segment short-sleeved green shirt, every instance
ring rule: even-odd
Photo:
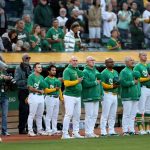
[[[115,70],[111,71],[106,68],[107,69],[105,69],[101,72],[102,76],[102,82],[103,82],[109,85],[113,85],[113,81],[114,77],[119,77],[118,72]],[[118,88],[114,88],[116,89],[104,89],[104,91],[113,92],[114,93],[118,93]]]
[[[47,85],[47,87],[51,89],[51,88],[60,87],[61,87],[61,82],[58,78],[54,77],[52,78],[48,76],[45,78],[45,81]],[[47,95],[59,95],[59,91],[54,91],[56,92],[52,92]]]
[[[41,75],[37,76],[37,75],[34,74],[36,73],[31,73],[33,74],[29,75],[27,82],[27,86],[30,86],[37,89],[38,90],[44,90],[47,86],[44,80],[44,77]]]
[[[46,38],[49,38],[53,40],[61,39],[61,41],[57,43],[51,43],[51,49],[57,51],[57,52],[62,51],[64,51],[63,41],[64,37],[64,33],[62,29],[60,28],[56,29],[53,27],[49,29],[46,35]]]
[[[64,70],[63,75],[63,79],[65,80],[74,81],[78,79],[79,77],[79,69],[77,68],[72,67],[72,65],[70,65]],[[73,86],[65,87],[64,94],[65,95],[69,96],[80,97],[81,95],[82,87],[81,83],[79,83]]]
[[[112,49],[110,48],[117,46],[117,43],[120,44],[119,41],[113,38],[110,38],[107,44],[107,48],[110,50]],[[121,44],[120,47],[115,49],[112,50],[121,50]]]
[[[134,67],[134,71],[138,71],[140,74],[142,79],[143,78],[147,78],[149,74],[148,75],[148,70],[147,69],[149,65],[150,67],[150,64],[145,64],[140,63],[136,64],[136,66]],[[149,81],[141,82],[141,85],[144,86],[150,87],[150,79]]]

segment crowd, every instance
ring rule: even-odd
[[[1,57],[0,66],[1,71],[0,76],[1,93],[0,97],[1,99],[0,103],[2,107],[2,135],[6,136],[10,135],[7,130],[8,97],[7,94],[7,82],[15,82],[18,87],[19,111],[19,134],[27,134],[32,137],[38,135],[45,135],[49,136],[58,134],[62,134],[62,139],[79,138],[95,138],[101,136],[118,136],[120,133],[115,132],[115,126],[118,103],[118,98],[120,98],[123,106],[122,123],[122,136],[135,135],[140,134],[138,135],[150,134],[150,68],[150,64],[147,63],[147,54],[144,52],[139,52],[139,62],[134,66],[134,59],[130,56],[125,57],[125,66],[119,73],[113,69],[114,65],[114,60],[110,58],[105,59],[105,64],[106,68],[101,72],[98,71],[95,66],[95,60],[91,55],[86,58],[86,64],[83,70],[78,69],[78,58],[74,56],[70,57],[69,63],[63,71],[63,75],[61,79],[56,77],[57,69],[54,64],[50,64],[47,70],[48,74],[45,78],[41,75],[42,69],[42,65],[39,63],[35,63],[32,70],[30,63],[31,57],[26,52],[22,56],[22,62],[16,68],[13,81],[11,76],[6,74],[6,68],[7,66]],[[80,135],[79,128],[81,109],[81,101],[83,102],[85,113],[85,136]],[[58,130],[57,123],[59,111],[60,101],[65,110],[65,114],[63,120],[63,126],[62,131]],[[100,132],[98,135],[93,131],[97,120],[100,103],[102,106],[102,110],[100,122]],[[73,124],[72,135],[69,131],[69,127],[71,119]],[[45,127],[41,126],[44,121]],[[135,129],[137,124],[138,130]]]
[[[149,18],[150,10],[150,4],[149,0],[66,0],[68,1],[60,0],[32,0],[31,4],[33,7],[31,15],[24,13],[23,12],[24,5],[25,1],[21,0],[11,2],[10,0],[5,1],[3,0],[0,3],[0,48],[1,52],[18,52],[22,51],[33,52],[41,52],[48,51],[63,52],[68,50],[65,40],[68,32],[70,31],[72,32],[71,26],[73,22],[78,22],[80,26],[77,32],[72,34],[75,43],[75,47],[74,51],[86,50],[87,48],[92,47],[98,48],[103,46],[109,50],[134,49],[146,49],[150,48],[149,32],[150,28],[150,22]],[[9,27],[8,17],[10,13],[20,18],[16,22],[14,26]],[[20,9],[15,10],[15,6]],[[15,13],[12,13],[12,8]]]

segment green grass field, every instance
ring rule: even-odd
[[[5,143],[0,143],[0,150],[148,150],[150,147],[150,136],[148,135],[144,135],[146,136],[137,136],[121,137],[123,136],[115,137],[110,137],[91,139],[76,139],[64,140],[38,141],[21,142]]]

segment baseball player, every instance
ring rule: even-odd
[[[45,82],[47,83],[49,89],[45,89],[45,93],[47,93],[46,98],[45,96],[46,112],[46,129],[47,135],[52,135],[61,133],[57,130],[57,121],[59,110],[59,97],[62,101],[63,99],[61,89],[61,81],[57,78],[55,77],[56,73],[56,66],[52,65],[51,64],[48,68],[48,71],[49,75],[45,78]],[[52,130],[50,127],[50,122],[52,122]]]
[[[147,54],[144,52],[140,52],[139,55],[140,62],[135,66],[134,70],[139,72],[141,76],[140,80],[141,84],[141,95],[138,106],[138,111],[137,116],[136,118],[139,130],[139,134],[143,134],[142,135],[147,133],[150,134],[150,75],[149,68],[150,64],[147,63]],[[142,119],[143,114],[144,116],[145,129],[144,130],[144,125],[142,124],[143,118]]]
[[[82,76],[82,72],[78,69],[77,64],[78,66],[78,59],[74,56],[72,56],[70,60],[70,63],[66,69],[64,70],[63,75],[64,84],[65,88],[64,93],[65,114],[63,122],[63,128],[62,133],[63,131],[62,139],[69,139],[71,138],[69,134],[68,135],[69,124],[72,117],[73,117],[72,122],[73,120],[73,137],[76,138],[82,138],[84,137],[79,134],[79,126],[81,110],[81,97],[82,87],[81,83],[83,79]]]
[[[123,114],[122,123],[123,135],[135,135],[136,133],[134,128],[135,118],[136,116],[138,103],[140,95],[140,84],[138,79],[140,78],[140,74],[137,71],[133,73],[134,61],[130,56],[128,57],[126,57],[125,60],[126,67],[120,72],[120,93],[122,101],[123,107]],[[137,75],[139,74],[139,76]]]
[[[42,118],[44,110],[44,89],[46,89],[46,85],[44,79],[45,78],[41,75],[39,74],[42,72],[42,68],[40,63],[35,63],[33,66],[34,72],[28,77],[28,81],[27,85],[30,93],[28,97],[29,108],[28,125],[28,132],[29,136],[36,136],[36,135],[33,131],[33,120],[35,116],[37,128],[37,134],[40,135],[46,135],[46,134],[42,129]]]
[[[114,65],[114,62],[112,58],[109,58],[105,60],[106,69],[103,70],[101,74],[102,74],[102,83],[104,90],[104,95],[102,103],[102,113],[100,123],[101,132],[101,136],[107,136],[106,126],[108,120],[108,128],[109,126],[108,134],[112,136],[117,134],[114,129],[115,121],[116,117],[117,107],[118,102],[117,101],[118,87],[118,83],[116,82],[115,84],[114,79],[114,78],[118,78],[118,73],[117,71],[113,69]]]
[[[103,89],[100,80],[100,78],[98,78],[98,74],[99,76],[100,74],[96,68],[95,67],[95,60],[92,56],[88,56],[86,59],[87,64],[84,68],[83,72],[84,76],[82,84],[83,86],[82,97],[83,103],[84,101],[85,111],[85,137],[89,138],[96,137],[100,137],[94,133],[94,129],[98,114],[99,106],[99,102],[102,98],[103,93]]]

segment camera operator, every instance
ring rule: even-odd
[[[27,103],[26,104],[26,100],[29,94],[29,92],[27,88],[27,79],[31,72],[31,68],[29,62],[31,58],[27,53],[24,53],[22,57],[22,61],[19,66],[16,67],[15,73],[15,77],[16,83],[18,87],[18,92],[19,108],[19,127],[18,125],[19,130],[19,134],[27,134],[27,120],[29,112],[29,107]]]
[[[11,81],[12,77],[7,75],[6,68],[7,66],[1,56],[0,57],[0,104],[2,111],[2,115],[0,116],[2,116],[1,135],[5,136],[9,136],[10,135],[7,131],[7,122],[8,106],[8,102],[7,89],[8,91],[7,82],[10,81]]]

